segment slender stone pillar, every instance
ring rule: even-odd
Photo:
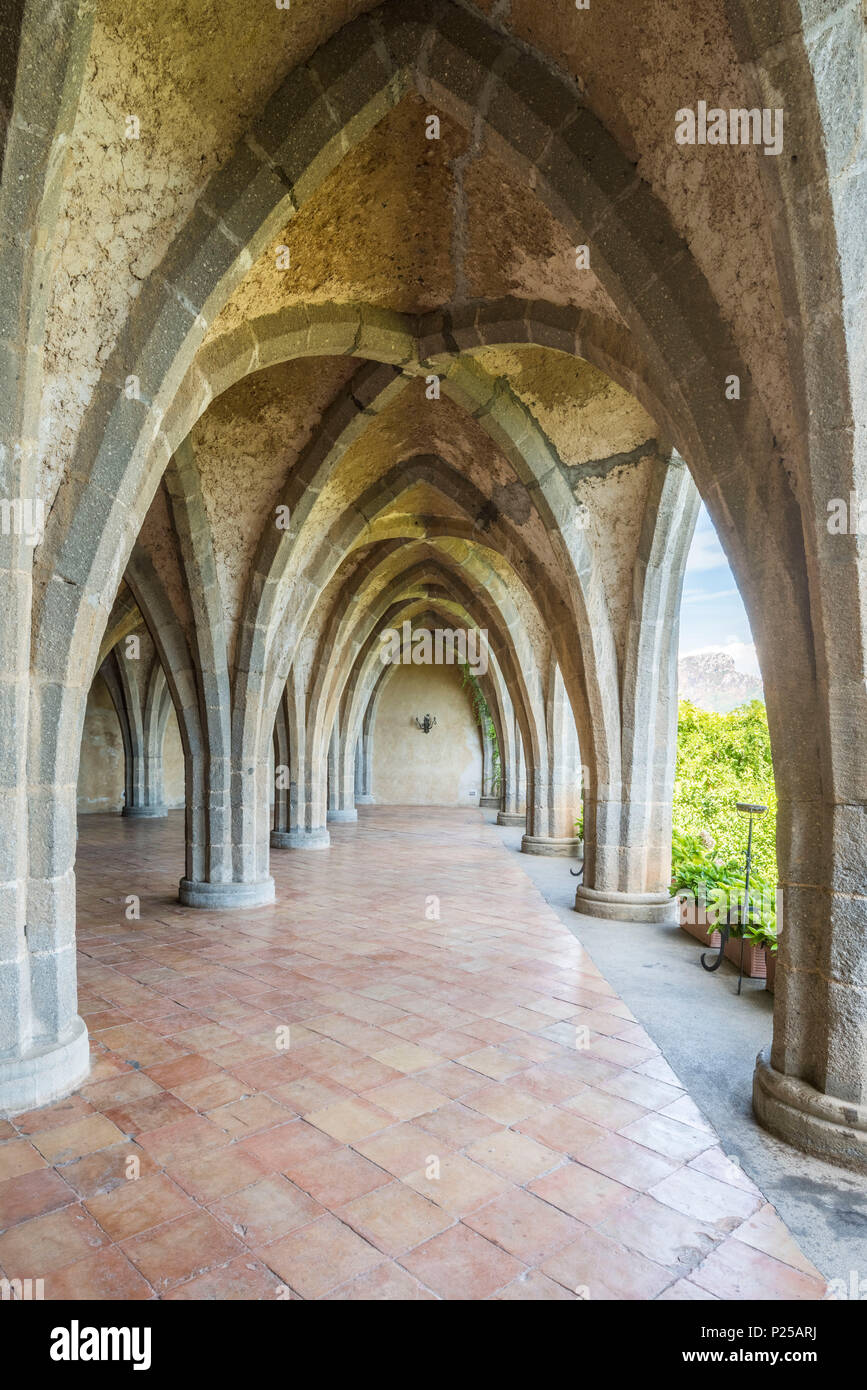
[[[605,782],[591,769],[584,797],[584,881],[576,889],[575,911],[604,919],[661,923],[677,921],[677,905],[671,894],[671,812],[677,740],[677,660],[680,606],[683,576],[700,500],[685,464],[675,452],[669,457],[657,457],[645,507],[634,574],[632,608],[627,633],[622,700],[619,779]]]
[[[546,764],[531,767],[528,803],[528,829],[522,840],[522,851],[529,854],[558,857],[575,857],[579,850],[579,841],[575,831],[576,814],[580,801],[581,772],[578,739],[571,708],[559,668],[555,665],[552,669],[546,703]]]
[[[348,823],[357,821],[357,811],[355,807],[354,792],[355,769],[353,764],[351,785],[347,785],[349,778],[343,775],[344,760],[342,754],[342,737],[338,718],[335,717],[329,744],[328,765],[328,798],[327,821],[337,823]]]
[[[283,699],[285,706],[284,715],[288,731],[290,777],[288,807],[288,828],[273,829],[270,838],[271,849],[322,849],[330,846],[330,837],[325,821],[327,810],[327,766],[313,767],[308,751],[308,737],[305,718],[306,692],[301,674],[294,670],[289,679]]]
[[[171,698],[160,661],[146,632],[131,633],[113,649],[100,668],[100,672],[110,693],[120,725],[124,752],[125,771],[123,816],[147,819],[166,817],[167,811],[164,798],[162,752],[164,734],[171,705]],[[130,653],[126,650],[130,637],[137,643]]]
[[[515,720],[514,733],[503,766],[504,785],[503,806],[497,817],[497,823],[504,826],[526,825],[526,768],[522,738]]]

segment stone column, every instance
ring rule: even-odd
[[[356,784],[355,806],[375,803],[372,787],[373,745],[373,726],[375,718],[375,703],[372,696],[364,715],[357,745],[356,755],[360,772],[361,791]]]
[[[559,668],[555,666],[552,672],[546,705],[547,764],[531,768],[530,793],[528,800],[528,830],[522,839],[522,851],[529,854],[559,857],[575,857],[579,851],[579,841],[575,831],[575,820],[580,804],[581,772],[578,739],[572,712]]]
[[[584,876],[576,891],[575,911],[607,919],[656,923],[677,921],[677,906],[669,891],[671,875],[671,812],[677,740],[677,656],[682,580],[699,506],[699,495],[683,461],[675,454],[657,459],[645,508],[634,573],[632,606],[627,634],[621,715],[620,780],[600,781],[591,767],[584,797]]]
[[[270,838],[271,847],[277,849],[321,849],[330,846],[330,836],[326,826],[327,770],[325,766],[314,768],[308,753],[308,734],[306,722],[306,684],[301,674],[293,669],[288,679],[284,699],[290,751],[290,776],[287,829],[273,829]]]
[[[495,791],[494,785],[495,771],[493,742],[487,727],[483,726],[481,730],[482,742],[483,766],[482,793],[480,800],[480,804],[483,808],[500,809],[502,798],[498,791]]]
[[[355,822],[357,818],[354,797],[355,768],[352,764],[352,785],[347,785],[348,778],[343,775],[344,762],[339,717],[335,718],[329,743],[328,764],[328,798],[327,821],[337,823]]]
[[[514,732],[503,760],[503,808],[498,812],[497,823],[504,826],[526,825],[526,770],[522,737],[513,715]]]
[[[124,749],[125,771],[123,816],[140,818],[161,818],[167,815],[163,792],[162,743],[171,701],[160,663],[147,634],[141,632],[132,634],[138,644],[138,656],[127,655],[124,642],[115,647],[99,669],[111,696],[120,726]]]

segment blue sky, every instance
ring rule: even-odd
[[[734,657],[736,669],[758,676],[759,670],[747,616],[726,557],[704,505],[702,504],[686,568],[680,619],[680,656],[709,651],[726,651]]]

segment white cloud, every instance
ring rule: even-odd
[[[708,520],[707,528],[701,527],[697,528],[692,543],[686,565],[686,573],[694,573],[705,572],[719,568],[728,568],[728,562],[715,531]]]

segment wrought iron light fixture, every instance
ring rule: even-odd
[[[436,717],[426,713],[421,720],[417,715],[415,721],[419,729],[427,735],[436,724]]]

